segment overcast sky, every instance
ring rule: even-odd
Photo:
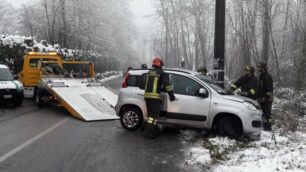
[[[130,6],[131,6],[131,10],[134,12],[135,16],[135,17],[139,19],[144,17],[145,16],[150,15],[154,13],[154,11],[153,7],[151,3],[151,0],[128,0],[131,1]],[[10,2],[14,7],[18,8],[22,6],[22,4],[29,3],[27,2],[36,1],[34,0],[7,0],[7,2]]]
[[[7,2],[11,3],[14,7],[18,8],[22,6],[22,4],[28,3],[29,2],[33,0],[7,0]]]

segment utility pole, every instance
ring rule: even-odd
[[[214,50],[214,72],[213,77],[217,80],[217,84],[223,88],[224,88],[224,65],[225,57],[224,59],[225,51],[225,8],[226,4],[225,1],[227,0],[216,0],[215,23],[215,31]]]

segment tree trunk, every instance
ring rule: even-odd
[[[262,37],[263,35],[262,44],[262,52],[261,61],[267,63],[268,63],[269,59],[269,54],[270,38],[270,34],[269,25],[271,9],[270,5],[269,0],[263,0],[262,2],[263,8],[262,15]]]

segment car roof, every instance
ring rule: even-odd
[[[8,67],[8,66],[1,64],[0,63],[0,68],[10,69]]]
[[[198,72],[186,69],[170,68],[167,68],[163,69],[164,71],[172,73],[186,74],[195,75],[199,74]],[[134,75],[143,75],[141,74],[146,73],[151,69],[133,69],[129,71],[129,74]]]

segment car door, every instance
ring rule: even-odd
[[[188,77],[182,75],[176,74],[169,74],[170,81],[173,86],[173,90],[177,100],[171,102],[167,95],[167,100],[164,100],[164,103],[168,103],[166,105],[167,112],[166,113],[167,118],[186,120],[196,121],[200,121],[206,123],[209,112],[210,102],[210,96],[208,90],[196,81]],[[200,88],[205,89],[208,95],[204,97],[200,96],[199,92]]]

